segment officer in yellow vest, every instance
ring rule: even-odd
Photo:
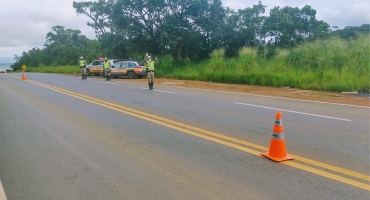
[[[86,62],[81,55],[79,62],[79,64],[82,76],[82,79],[87,79],[86,70]]]
[[[111,80],[111,76],[110,72],[111,64],[108,60],[106,57],[104,62],[103,63],[104,73],[106,77],[107,82],[109,79],[109,81]]]
[[[147,57],[146,55],[147,67],[147,74],[149,90],[155,89],[153,88],[154,82],[154,65],[158,63],[159,62],[157,58],[156,59],[155,57],[156,61],[152,61],[151,57],[149,54]]]

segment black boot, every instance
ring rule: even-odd
[[[151,83],[148,83],[149,89],[149,90],[153,89],[151,87]]]
[[[151,89],[155,89],[153,87],[154,83],[152,81],[151,85]]]
[[[80,79],[84,79],[84,75],[82,73],[82,78]]]

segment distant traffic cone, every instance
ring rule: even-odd
[[[270,143],[270,147],[268,152],[262,153],[262,155],[267,157],[277,162],[294,159],[292,156],[287,154],[286,151],[286,147],[284,137],[284,129],[282,123],[282,116],[281,112],[277,112],[276,115],[276,119],[275,124],[273,128],[273,132],[272,136]]]
[[[27,80],[26,76],[23,70],[22,76],[22,80]]]

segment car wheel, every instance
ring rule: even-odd
[[[139,78],[143,78],[143,75],[138,75],[137,77]]]
[[[131,79],[135,78],[135,76],[134,72],[128,72],[128,78]]]

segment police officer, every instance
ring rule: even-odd
[[[106,57],[105,60],[103,63],[104,73],[106,77],[107,82],[109,80],[110,82],[111,78],[110,73],[111,64]]]
[[[80,79],[87,79],[86,70],[86,62],[81,55],[79,62],[80,70],[81,70],[82,78]]]
[[[154,64],[157,64],[159,62],[157,58],[156,59],[155,57],[156,61],[153,61],[150,55],[148,55],[146,56],[147,66],[147,74],[149,90],[155,89],[153,88],[154,82]]]

